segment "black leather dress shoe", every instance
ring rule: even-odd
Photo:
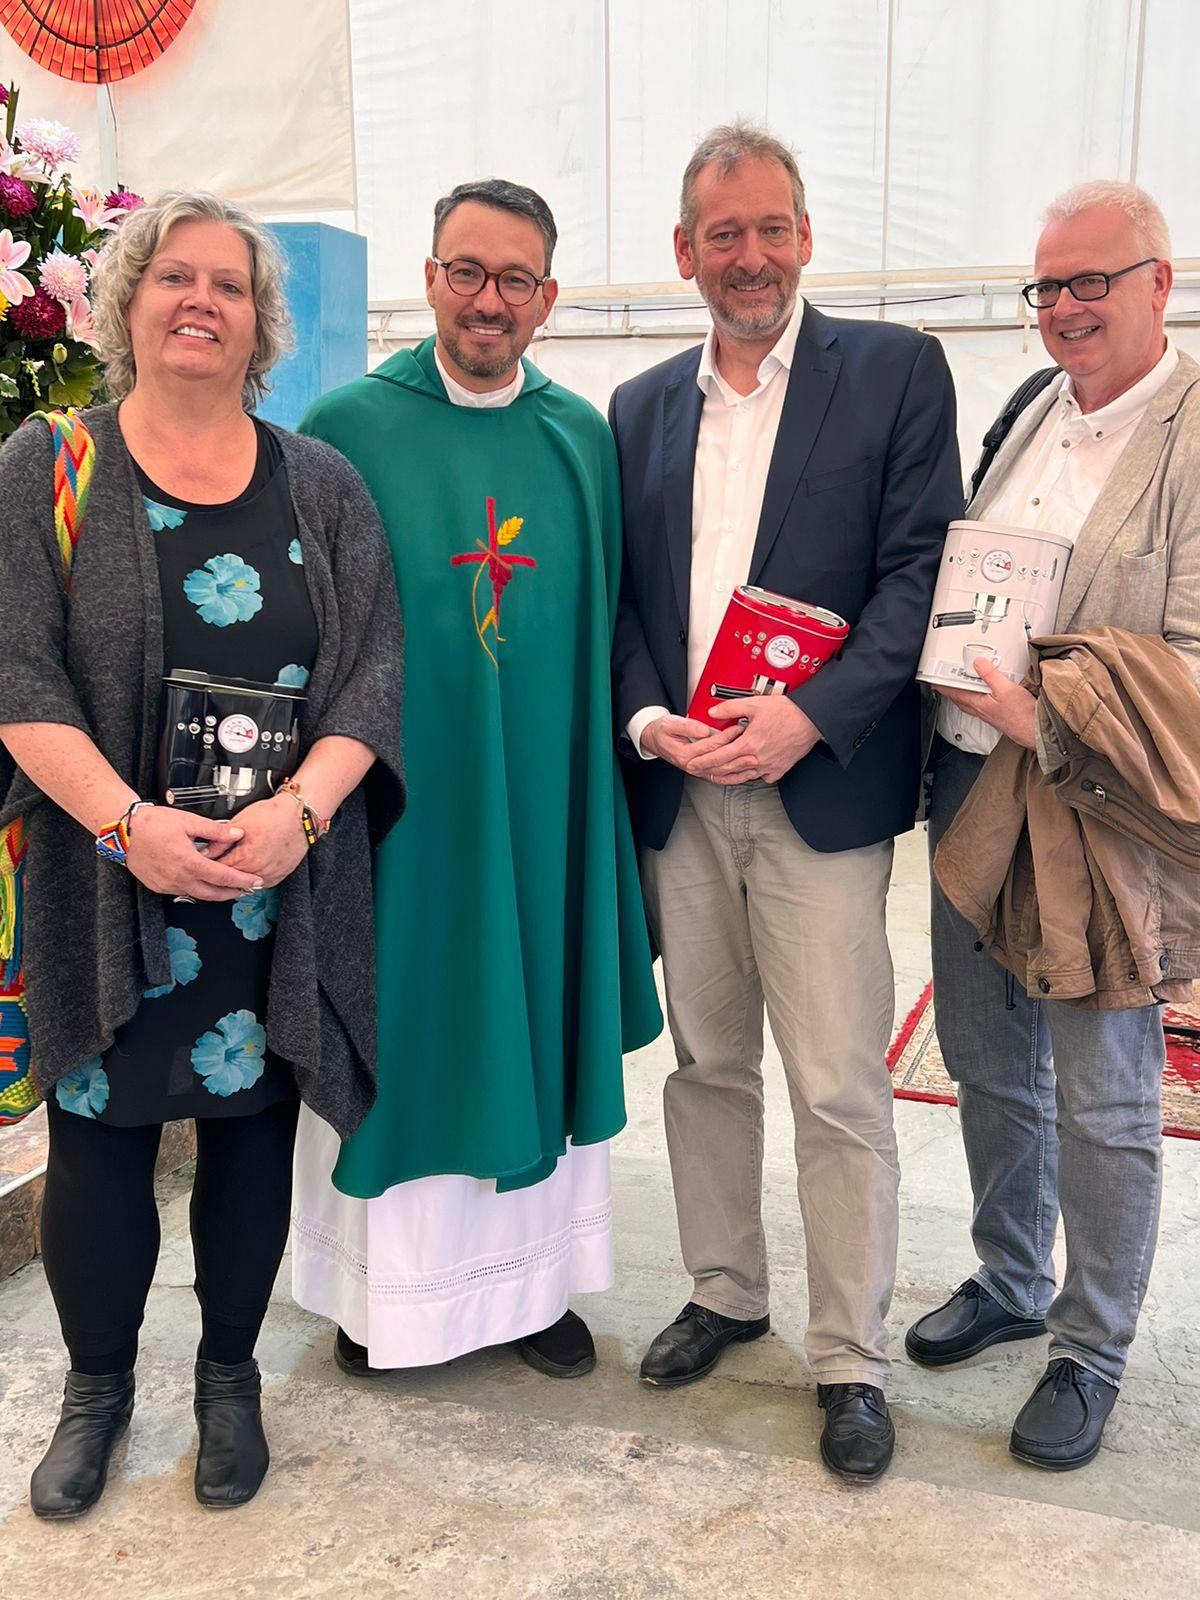
[[[37,1516],[49,1519],[65,1519],[79,1516],[97,1502],[104,1490],[112,1451],[128,1427],[134,1403],[134,1372],[96,1377],[71,1371],[67,1372],[60,1420],[45,1455],[31,1477],[31,1506]]]
[[[727,1345],[734,1342],[748,1342],[766,1334],[770,1327],[769,1316],[751,1320],[734,1319],[689,1302],[672,1324],[662,1331],[650,1346],[641,1364],[640,1380],[646,1386],[667,1388],[681,1386],[700,1379],[714,1368]]]
[[[1010,1451],[1018,1459],[1046,1470],[1067,1471],[1086,1465],[1099,1451],[1105,1424],[1120,1391],[1070,1358],[1059,1358],[1052,1361],[1017,1418],[1010,1437]]]
[[[261,1419],[261,1375],[254,1359],[228,1366],[198,1358],[195,1365],[195,1414],[200,1435],[194,1478],[196,1498],[206,1507],[225,1508],[247,1503],[258,1492],[269,1465],[270,1454]]]
[[[880,1477],[891,1461],[895,1444],[895,1431],[883,1392],[876,1386],[857,1382],[825,1385],[818,1382],[818,1404],[826,1413],[820,1444],[822,1460],[838,1476],[855,1481],[870,1482]]]
[[[997,1343],[1038,1337],[1046,1333],[1045,1320],[1019,1318],[1009,1312],[975,1280],[969,1280],[960,1286],[943,1306],[919,1319],[908,1331],[905,1338],[905,1349],[911,1359],[926,1366],[941,1366],[963,1360]]]
[[[369,1357],[367,1348],[350,1339],[340,1326],[336,1330],[334,1346],[334,1357],[336,1365],[346,1374],[357,1377],[369,1377],[382,1376],[395,1369],[376,1368],[369,1364]]]
[[[593,1370],[596,1364],[595,1344],[586,1323],[576,1314],[569,1310],[549,1328],[516,1341],[518,1352],[526,1363],[547,1376],[566,1379],[577,1378]]]

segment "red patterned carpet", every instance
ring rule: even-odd
[[[896,1098],[952,1105],[956,1104],[955,1086],[947,1074],[935,1033],[932,982],[925,989],[896,1034],[886,1059],[892,1073]],[[1200,1010],[1166,1008],[1164,1020],[1167,1032],[1167,1064],[1164,1072],[1162,1105],[1165,1135],[1200,1140]]]

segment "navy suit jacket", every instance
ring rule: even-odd
[[[913,676],[927,625],[947,523],[963,514],[953,383],[940,344],[931,337],[891,324],[830,318],[806,305],[772,457],[748,582],[829,608],[851,623],[850,637],[838,657],[791,695],[824,736],[820,744],[780,779],[779,794],[796,831],[812,848],[825,852],[867,846],[913,826],[920,782],[920,701]],[[632,815],[639,844],[662,849],[679,809],[684,774],[668,762],[641,760],[623,732],[632,714],[652,704],[686,711],[694,459],[704,396],[697,384],[698,347],[658,365],[617,388],[609,412],[621,464],[625,535],[622,587],[614,640],[614,705]]]

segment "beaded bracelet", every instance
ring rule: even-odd
[[[296,781],[290,777],[281,783],[277,792],[289,795],[297,805],[299,819],[309,848],[314,847],[329,830],[331,819],[321,818],[318,812],[306,802]]]
[[[131,803],[121,818],[101,829],[95,839],[96,854],[101,858],[125,865],[127,861],[132,821],[139,808],[156,805],[156,802],[138,799]]]

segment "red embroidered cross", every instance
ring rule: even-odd
[[[485,637],[486,628],[491,625],[496,643],[504,642],[499,630],[501,597],[517,566],[535,569],[538,563],[532,558],[506,552],[505,548],[520,534],[524,518],[508,518],[497,528],[494,497],[486,497],[488,544],[476,540],[476,550],[451,556],[452,567],[478,563],[479,569],[472,587],[472,607],[477,636],[495,666],[498,662]],[[492,606],[481,622],[478,614],[477,589],[486,568],[492,591]]]

